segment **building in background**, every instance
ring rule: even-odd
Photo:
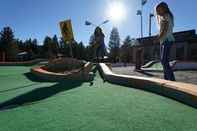
[[[190,30],[186,31],[178,32],[174,33],[175,41],[175,42],[172,47],[171,52],[171,60],[190,61],[197,61],[197,35],[195,30]],[[151,36],[153,37],[148,37],[140,38],[136,39],[141,43],[136,46],[133,46],[131,49],[132,54],[131,61],[135,63],[137,58],[139,58],[135,55],[137,54],[137,50],[138,48],[142,48],[142,50],[141,52],[143,57],[141,58],[140,58],[143,64],[149,61],[154,60],[159,60],[160,58],[160,44],[158,43],[154,43],[154,41],[156,38],[156,36]]]

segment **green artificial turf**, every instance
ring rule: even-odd
[[[41,81],[32,76],[29,72],[30,67],[0,67],[0,131],[46,131],[44,130],[53,131],[197,131],[197,110],[191,107],[170,99],[144,91],[117,85],[114,85],[107,82],[103,83],[103,81],[97,72],[94,80],[94,84],[91,86],[89,82],[83,83],[78,81],[47,82]]]
[[[159,62],[158,62],[154,64],[149,68],[151,68],[159,70],[163,70],[162,64]]]

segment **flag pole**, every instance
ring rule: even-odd
[[[143,38],[143,7],[147,2],[147,0],[141,0],[141,38]]]
[[[151,33],[152,20],[152,16],[153,18],[154,16],[151,12],[149,15],[149,36],[153,35]]]
[[[73,56],[72,45],[73,41],[72,40],[69,44],[70,52],[70,57],[73,58]]]
[[[141,38],[143,38],[143,5],[141,5]]]

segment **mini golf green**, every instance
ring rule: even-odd
[[[42,131],[46,130],[59,131],[132,131],[197,131],[197,110],[191,107],[165,97],[133,88],[129,88],[122,86],[115,85],[105,82],[105,84],[97,72],[92,86],[88,83],[68,81],[56,82],[45,82],[35,78],[32,74],[28,73],[31,67],[20,66],[14,67],[4,66],[0,66],[0,131]]]
[[[162,64],[159,62],[158,62],[154,64],[149,68],[160,69],[158,70],[163,70]]]

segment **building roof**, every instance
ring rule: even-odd
[[[173,33],[173,34],[175,38],[175,42],[183,42],[188,41],[197,42],[197,38],[196,31],[194,30],[187,30],[189,31],[185,31],[177,32]],[[137,39],[141,44],[138,46],[148,46],[158,44],[160,43],[154,43],[154,39],[155,40],[157,36],[150,36],[152,37],[137,38]]]

